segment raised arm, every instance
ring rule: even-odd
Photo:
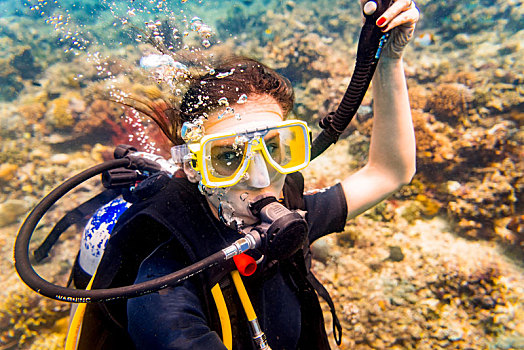
[[[342,185],[345,193],[348,209],[348,218],[352,218],[378,203],[384,199],[404,185],[410,182],[415,172],[415,140],[407,89],[402,60],[402,51],[413,35],[414,28],[419,16],[419,11],[411,0],[398,0],[377,20],[377,24],[387,31],[391,31],[391,35],[380,60],[372,83],[374,107],[374,116],[368,163],[362,168],[342,181]]]

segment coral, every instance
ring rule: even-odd
[[[73,134],[78,135],[84,135],[89,134],[98,130],[100,131],[115,122],[119,120],[122,113],[122,107],[115,103],[110,101],[96,99],[86,109],[85,113],[80,114],[77,122],[73,128]]]
[[[464,85],[469,88],[473,88],[478,86],[482,84],[484,79],[476,72],[472,71],[458,71],[460,72],[455,72],[447,74],[439,78],[439,82],[446,83],[456,83]]]
[[[400,212],[400,216],[408,222],[408,224],[414,224],[416,220],[418,220],[422,218],[422,213],[423,209],[421,203],[417,201],[409,201],[408,203],[403,206]]]
[[[406,202],[400,209],[400,216],[406,220],[409,224],[413,224],[417,220],[424,218],[426,219],[431,218],[435,216],[440,212],[443,207],[442,202],[434,199],[425,194],[420,193],[415,195],[414,199]]]
[[[516,215],[506,217],[499,219],[494,220],[494,232],[497,238],[501,241],[509,245],[509,246],[518,247],[524,251],[524,215],[520,215],[516,214]]]
[[[422,208],[422,214],[426,217],[432,217],[438,214],[441,208],[442,208],[442,204],[427,195],[423,194],[420,194],[416,196],[416,200],[421,204]]]
[[[465,2],[455,0],[451,1],[437,0],[439,1],[419,0],[418,5],[423,9],[424,17],[422,23],[423,27],[436,28],[439,34],[443,35],[446,40],[457,34],[464,33],[478,32],[485,30],[499,30],[504,29],[518,31],[518,28],[522,28],[522,18],[517,15],[508,16],[509,13],[516,14],[521,8],[520,4],[515,5],[513,2],[501,1],[477,0]]]
[[[486,334],[499,334],[504,331],[504,327],[497,315],[504,308],[508,306],[504,296],[506,291],[504,284],[500,282],[501,277],[500,272],[493,268],[488,268],[485,270],[476,271],[473,275],[469,275],[461,271],[456,271],[442,274],[437,277],[436,281],[430,284],[429,288],[440,302],[446,304],[455,304],[466,311],[470,317],[473,323],[477,323],[483,327]]]
[[[395,216],[395,212],[394,210],[395,206],[394,202],[390,201],[383,201],[370,209],[366,211],[365,215],[370,218],[377,221],[390,221],[394,220]]]
[[[413,110],[412,114],[417,143],[417,164],[418,170],[422,176],[426,177],[428,181],[435,182],[441,181],[445,174],[441,171],[450,166],[451,163],[457,161],[456,154],[452,140],[447,134],[450,131],[447,125],[436,121],[433,115]]]
[[[516,130],[514,123],[508,120],[504,120],[487,129],[479,127],[469,129],[458,137],[454,143],[454,147],[458,156],[463,160],[463,164],[458,164],[477,167],[488,166],[496,162],[501,162],[508,157],[513,158],[519,158],[520,147],[515,145],[512,141],[512,137]]]
[[[66,97],[60,97],[50,102],[50,107],[46,114],[46,118],[50,125],[54,128],[59,130],[62,129],[70,129],[74,125],[75,121],[74,116],[70,108],[70,98]]]
[[[19,219],[26,213],[29,208],[28,204],[24,201],[19,199],[8,199],[7,201],[0,203],[0,227],[6,226],[15,222]]]
[[[123,115],[117,123],[109,119],[105,120],[106,124],[110,126],[111,134],[111,140],[113,145],[124,144],[130,145],[136,147],[139,151],[152,152],[166,157],[170,156],[169,150],[171,143],[154,122],[146,117],[140,115],[137,111],[132,108],[126,107]],[[161,108],[160,104],[155,106]]]
[[[415,84],[408,84],[410,85],[408,90],[411,108],[414,109],[424,110],[426,107],[427,101],[430,94],[430,91],[421,85]]]
[[[486,0],[417,0],[423,16],[417,27],[432,35],[429,46],[408,47],[404,58],[417,141],[417,175],[411,184],[373,210],[349,223],[345,231],[320,246],[318,270],[331,290],[345,329],[343,348],[421,348],[520,348],[498,337],[503,324],[510,338],[515,329],[522,331],[522,292],[517,288],[504,289],[504,274],[521,286],[521,274],[482,268],[469,273],[462,269],[467,262],[485,261],[486,252],[507,254],[508,249],[495,250],[499,245],[476,241],[489,238],[524,251],[523,187],[524,61],[522,1]],[[141,149],[157,138],[158,128],[140,116],[106,100],[111,85],[149,99],[165,98],[162,91],[135,67],[141,56],[152,49],[133,42],[136,36],[113,28],[113,17],[94,5],[85,5],[108,24],[95,24],[80,6],[71,11],[71,21],[78,14],[93,46],[85,51],[72,52],[51,26],[28,21],[26,16],[41,17],[34,11],[0,19],[0,99],[17,102],[1,104],[0,198],[2,218],[11,223],[23,216],[28,207],[62,180],[85,165],[111,157],[113,143],[131,143]],[[214,52],[245,54],[259,59],[288,76],[295,86],[297,116],[315,127],[317,119],[336,108],[346,88],[354,58],[355,43],[361,23],[357,2],[318,0],[277,1],[260,8],[261,3],[244,1],[228,13],[217,11],[217,41],[213,43]],[[60,348],[63,341],[65,311],[55,303],[39,301],[24,292],[5,299],[0,316],[0,348]],[[344,138],[305,169],[308,190],[331,185],[366,163],[372,121],[372,100],[367,94],[362,107]],[[3,260],[11,260],[12,227],[4,227],[7,234],[0,236],[0,247],[7,249]],[[196,41],[190,36],[179,39],[164,37],[177,48]],[[89,186],[76,194],[90,195],[95,190]],[[51,2],[43,12],[50,13],[59,9]],[[13,273],[4,268],[3,286]],[[392,256],[392,247],[398,247],[403,255]],[[117,49],[103,44],[123,42]],[[71,154],[71,144],[82,151]],[[77,250],[73,244],[60,250]],[[40,339],[29,338],[37,330]],[[18,300],[34,309],[17,305]],[[433,224],[446,221],[445,228]],[[445,265],[457,260],[457,266]],[[63,205],[73,207],[73,200]]]
[[[426,107],[440,120],[448,122],[453,125],[457,124],[460,120],[460,118],[464,118],[467,114],[468,109],[468,105],[473,99],[473,92],[466,86],[459,83],[444,83],[446,84],[441,84],[435,87],[429,99],[428,99]]]
[[[22,104],[18,106],[18,113],[26,120],[30,123],[34,123],[35,124],[44,117],[45,113],[48,110],[43,102],[31,102],[33,103]]]
[[[499,169],[491,169],[486,171],[484,177],[481,181],[473,180],[453,190],[452,193],[455,196],[448,202],[448,211],[449,215],[457,220],[457,224],[459,228],[465,235],[476,238],[493,238],[495,221],[504,217],[512,216],[515,211],[515,204],[517,199],[514,186],[516,179],[508,178],[508,174],[503,172]]]
[[[17,97],[19,92],[24,88],[24,81],[28,80],[32,81],[39,76],[42,71],[42,67],[34,57],[33,48],[28,45],[16,45],[13,40],[6,39],[6,44],[10,44],[12,45],[0,50],[3,58],[0,61],[0,100],[11,100]]]
[[[19,53],[14,56],[11,62],[11,64],[18,73],[22,79],[33,79],[41,72],[42,68],[35,64],[35,59],[30,48],[28,47],[21,47]]]
[[[50,328],[56,321],[67,315],[69,307],[65,304],[61,304],[47,299],[43,299],[31,291],[24,293],[15,293],[8,296],[3,300],[0,309],[0,346],[5,346],[12,343],[11,347],[17,345],[19,347],[31,342],[33,338],[39,335],[42,329]]]
[[[0,100],[4,101],[4,99],[8,101],[14,99],[23,88],[24,87],[20,77],[12,66],[10,60],[4,58],[0,60]]]
[[[64,348],[66,335],[63,333],[49,333],[45,332],[39,335],[42,335],[36,339],[27,350],[60,350]]]

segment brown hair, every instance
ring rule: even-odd
[[[215,65],[214,69],[201,76],[192,77],[189,86],[180,103],[179,107],[174,106],[172,102],[163,100],[146,102],[142,99],[134,99],[147,107],[145,108],[132,107],[153,119],[169,140],[176,145],[184,143],[180,135],[180,129],[183,122],[193,120],[208,115],[222,106],[218,100],[225,97],[231,105],[235,105],[242,95],[250,96],[257,95],[266,95],[271,97],[278,103],[286,117],[293,108],[294,100],[294,93],[290,81],[265,65],[253,59],[235,56],[226,59]]]

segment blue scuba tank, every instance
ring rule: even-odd
[[[104,252],[107,242],[111,235],[112,230],[119,218],[132,204],[119,197],[99,208],[90,219],[84,228],[81,240],[81,245],[78,259],[78,263],[81,269],[90,276],[94,275]]]

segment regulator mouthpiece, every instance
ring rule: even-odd
[[[299,250],[305,243],[307,238],[308,228],[307,223],[304,218],[305,212],[294,211],[290,210],[278,202],[275,197],[264,197],[250,204],[250,208],[253,214],[261,219],[259,225],[248,227],[243,230],[246,234],[256,230],[260,235],[262,239],[262,248],[263,252],[269,260],[277,260],[289,258]]]

